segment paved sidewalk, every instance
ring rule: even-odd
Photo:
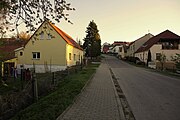
[[[107,64],[103,61],[100,66],[97,70],[93,78],[90,82],[86,87],[84,91],[83,91],[75,102],[70,108],[70,109],[65,112],[65,114],[61,115],[56,119],[59,120],[122,120],[119,118],[121,118],[118,107],[117,101],[115,95],[113,84],[111,79],[111,75],[109,70]]]

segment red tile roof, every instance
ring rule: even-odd
[[[111,45],[115,46],[127,44],[129,43],[122,41],[113,41],[115,42]]]
[[[72,37],[71,37],[63,31],[56,26],[49,22],[49,23],[56,31],[69,45],[73,45],[72,46],[81,50],[83,50],[80,46],[80,45],[75,42]]]
[[[136,53],[146,51],[148,50],[161,39],[180,39],[180,36],[168,30],[165,31],[151,38],[146,42],[145,41],[144,45],[139,48],[136,52]]]

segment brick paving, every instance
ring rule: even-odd
[[[111,75],[107,65],[104,60],[100,66],[97,70],[93,78],[92,79],[81,94],[79,96],[72,106],[63,114],[58,117],[57,120],[120,120],[121,118],[120,113],[118,107],[117,101],[115,95],[113,84],[111,79]]]

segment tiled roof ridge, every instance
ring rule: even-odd
[[[69,44],[75,47],[76,48],[81,49],[79,50],[84,50],[80,47],[81,46],[77,44],[73,39],[73,38],[59,28],[51,23],[52,22],[48,22],[56,31],[57,33],[61,35],[61,38],[62,36],[64,40]]]
[[[153,34],[149,33],[148,33],[143,36],[134,41],[134,42],[139,40],[149,35],[150,37],[150,35],[153,36],[155,36]]]
[[[169,34],[174,36],[172,37],[176,37],[180,39],[180,36],[167,29],[167,30],[164,31],[158,34],[157,35],[152,37],[147,41],[143,44],[144,45],[140,47],[135,53],[142,52],[147,50],[151,47],[162,38],[171,38],[172,36],[171,37],[167,37],[166,34]],[[143,47],[144,46],[146,47]]]

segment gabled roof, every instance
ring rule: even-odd
[[[146,39],[148,40],[149,39],[155,35],[152,35],[151,33],[147,33],[149,34],[146,34],[143,36],[134,41],[129,44],[129,46],[130,46],[135,43],[141,40]]]
[[[113,41],[115,42],[111,45],[116,46],[118,46],[123,45],[128,43],[124,41]]]
[[[49,22],[49,23],[56,31],[69,45],[73,45],[72,46],[81,50],[83,50],[80,46],[80,45],[75,42],[72,37],[71,37],[63,31],[56,26]]]
[[[168,30],[165,31],[151,38],[146,42],[145,42],[143,46],[140,47],[135,53],[146,51],[150,49],[153,45],[160,41],[160,39],[180,39],[180,36],[179,36],[176,34]]]
[[[45,20],[34,33],[30,38],[28,41],[30,40],[42,25],[46,22],[48,22],[49,25],[52,26],[53,29],[65,40],[67,44],[71,45],[76,48],[82,50],[83,50],[82,46],[81,48],[80,45],[75,42],[72,37],[71,37],[63,31],[49,21],[47,20]]]

